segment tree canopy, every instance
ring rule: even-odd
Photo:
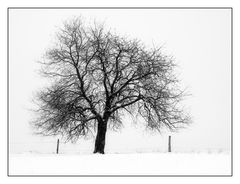
[[[117,129],[121,127],[122,123],[121,117],[126,113],[130,113],[134,116],[138,114],[145,120],[147,127],[153,130],[160,130],[164,127],[174,130],[189,123],[190,119],[181,108],[179,103],[185,94],[179,87],[179,81],[175,75],[174,70],[176,66],[172,58],[162,54],[161,48],[146,48],[142,42],[136,39],[131,39],[117,35],[105,29],[102,25],[87,26],[81,21],[81,17],[66,22],[56,35],[56,44],[46,52],[44,61],[41,61],[42,67],[41,73],[45,76],[54,80],[51,86],[47,87],[38,93],[37,100],[39,105],[37,110],[38,118],[33,122],[35,127],[44,135],[53,135],[62,134],[69,140],[77,140],[80,136],[85,136],[102,126],[108,128]]]

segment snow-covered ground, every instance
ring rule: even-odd
[[[103,155],[97,154],[37,154],[30,153],[18,154],[10,154],[9,159],[9,174],[12,175],[231,175],[231,158],[230,153],[226,152],[218,153],[209,153],[205,152],[195,153],[162,153],[156,152],[154,153],[143,153],[121,154],[107,154]]]

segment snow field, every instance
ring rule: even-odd
[[[99,154],[93,154],[89,155],[85,154],[74,155],[70,154],[25,154],[10,154],[9,159],[9,174],[12,175],[231,175],[231,158],[230,153],[222,153],[144,153],[122,154],[107,154],[103,155]]]

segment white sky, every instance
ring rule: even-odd
[[[55,142],[56,139],[48,138],[42,138],[32,134],[33,132],[29,125],[31,114],[28,109],[32,107],[31,100],[36,91],[45,85],[46,81],[36,73],[40,66],[35,61],[40,60],[45,51],[51,44],[54,40],[54,34],[61,25],[62,21],[72,17],[81,15],[85,18],[86,22],[90,22],[95,19],[100,22],[104,21],[107,27],[122,35],[127,35],[131,38],[138,38],[148,45],[164,45],[164,51],[169,54],[174,56],[180,67],[181,77],[183,86],[187,87],[192,96],[185,101],[185,105],[190,112],[194,122],[189,128],[172,135],[173,149],[181,151],[211,149],[230,149],[231,125],[231,103],[230,98],[231,92],[230,88],[231,80],[231,43],[230,10],[178,10],[174,9],[146,10],[72,10],[10,10],[9,53],[10,57],[9,62],[10,69],[9,73],[10,90],[9,88],[10,110],[10,146],[11,152],[17,152],[34,150],[43,151],[47,150],[47,142]],[[147,133],[142,132],[143,127],[136,129],[132,126],[127,126],[122,129],[120,133],[112,133],[108,132],[107,139],[106,149],[112,149],[140,147],[149,148],[159,148],[166,150],[168,132],[161,135],[156,135],[151,136]],[[93,140],[89,141],[79,141],[86,146],[93,147]],[[78,146],[71,146],[78,151]]]

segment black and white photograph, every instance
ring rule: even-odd
[[[8,15],[8,176],[232,176],[232,170],[232,8],[82,8],[8,8]]]

